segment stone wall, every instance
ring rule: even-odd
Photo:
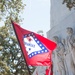
[[[57,47],[53,52],[52,57],[53,65],[53,69],[54,75],[75,75],[75,58],[74,60],[75,54],[75,11],[73,8],[71,11],[67,8],[65,4],[62,4],[62,1],[64,0],[57,0],[59,1],[55,0],[51,0],[51,14],[50,12],[51,16],[51,20],[50,29],[47,33],[47,37],[52,40],[56,42],[57,43]]]

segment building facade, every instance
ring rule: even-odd
[[[50,14],[51,16],[50,21],[51,25],[50,23],[50,29],[47,33],[47,38],[52,40],[56,42],[57,43],[57,47],[53,52],[52,57],[53,65],[53,69],[54,75],[75,75],[75,58],[74,60],[75,54],[75,10],[74,8],[70,10],[66,7],[66,4],[62,4],[63,0],[57,0],[59,1],[55,0],[51,0],[51,10]]]

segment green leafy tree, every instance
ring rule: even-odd
[[[15,36],[14,37],[10,36],[9,31],[8,33],[9,29],[8,31],[7,27],[3,26],[5,27],[1,27],[0,30],[0,61],[1,59],[0,64],[0,75],[13,75],[11,74],[15,75],[19,75],[17,74],[24,75],[25,75],[26,72],[28,72],[27,69],[26,65],[24,60],[19,46]]]
[[[66,7],[69,8],[70,11],[72,8],[75,8],[75,0],[63,0],[63,4],[66,3]]]
[[[21,11],[24,9],[25,4],[22,3],[22,0],[0,0],[0,21],[2,21],[3,19],[5,26],[1,27],[0,30],[0,75],[28,75],[28,73],[25,61],[24,60],[23,55],[18,44],[18,42],[15,36],[15,34],[12,27],[10,19],[13,18],[11,19],[17,22],[23,21],[22,20],[22,18],[20,16]],[[31,72],[33,72],[33,71],[30,67]]]
[[[0,75],[10,75],[10,68],[11,67],[7,66],[7,58],[5,56],[6,55],[7,56],[6,54],[8,54],[6,52],[6,48],[5,50],[6,45],[4,45],[8,42],[6,42],[6,38],[8,35],[7,31],[6,33],[7,29],[8,28],[2,27],[0,29]],[[5,53],[5,55],[4,55],[3,54]]]
[[[19,21],[21,20],[17,20],[20,18],[19,14],[24,8],[25,4],[23,4],[22,0],[0,0],[0,19],[3,20],[9,18],[10,16],[16,20]]]

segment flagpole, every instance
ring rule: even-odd
[[[26,60],[25,56],[24,56],[22,48],[17,35],[15,28],[13,24],[13,21],[11,19],[12,26],[13,28],[17,39],[22,52],[26,65],[29,73],[29,75],[31,75],[31,73]]]

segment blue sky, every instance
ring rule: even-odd
[[[46,38],[46,33],[50,28],[50,0],[23,0],[23,1],[26,5],[24,10],[22,11],[21,15],[24,19],[21,24],[21,28],[22,27],[26,29],[31,31],[36,32],[39,30],[43,30],[45,36]],[[3,20],[1,23],[0,21],[1,26],[0,24],[0,28],[3,24],[4,26],[3,22],[4,24]]]
[[[26,5],[26,6],[22,14],[22,16],[24,19],[22,22],[21,26],[24,28],[34,32],[37,32],[39,30],[43,30],[45,36],[46,36],[46,32],[50,29],[50,0],[23,0]]]

